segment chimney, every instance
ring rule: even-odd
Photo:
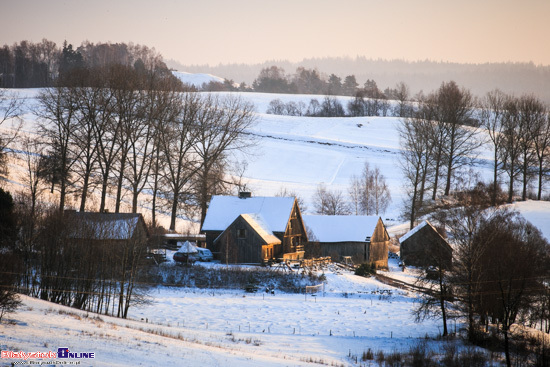
[[[239,192],[238,197],[241,199],[251,198],[251,192]]]

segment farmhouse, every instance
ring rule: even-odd
[[[295,198],[291,197],[252,197],[246,193],[241,193],[239,197],[225,196],[213,196],[209,205],[206,217],[201,230],[206,234],[206,245],[222,262],[239,263],[261,263],[277,259],[299,259],[304,257],[304,246],[307,242],[307,237],[300,210]]]
[[[446,240],[429,221],[424,221],[400,238],[400,256],[403,262],[407,265],[423,267],[428,266],[437,266],[446,269],[450,268],[452,264],[452,249]]]
[[[338,216],[304,215],[304,222],[310,234],[310,240],[308,244],[308,255],[313,257],[330,256],[334,261],[338,261],[345,256],[350,256],[355,263],[373,263],[380,268],[388,268],[388,254],[390,237],[381,218],[377,216],[352,216],[342,215]]]

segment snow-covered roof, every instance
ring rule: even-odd
[[[76,212],[72,213],[68,212],[67,214],[74,217],[76,221],[72,238],[86,238],[108,240],[124,240],[132,238],[138,224],[141,214],[123,213],[102,213]]]
[[[374,232],[379,219],[379,216],[361,216],[339,215],[334,216],[316,215],[303,215],[302,218],[306,226],[314,235],[319,242],[363,242],[372,236]]]
[[[401,237],[400,236],[399,242],[402,243],[420,230],[426,226],[430,226],[435,232],[441,236],[437,230],[429,221],[425,220],[414,228]]]
[[[232,196],[213,196],[210,203],[205,220],[202,227],[202,231],[224,231],[240,214],[260,214],[264,222],[269,229],[274,232],[285,232],[287,224],[291,214],[295,199],[292,197],[262,197],[240,198]]]
[[[277,238],[269,228],[262,215],[260,214],[253,213],[251,214],[241,214],[241,216],[256,232],[267,244],[280,244],[281,242],[279,238]]]

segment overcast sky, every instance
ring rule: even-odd
[[[87,0],[0,0],[1,25],[0,44],[11,44],[24,40],[37,42],[46,37],[60,45],[66,40],[76,46],[86,39],[92,42],[132,42],[153,47],[167,59],[173,59],[185,64],[253,63],[271,60],[299,61],[311,57],[342,56],[392,59],[448,61],[473,63],[507,61],[531,61],[537,64],[550,65],[550,0],[281,0]]]

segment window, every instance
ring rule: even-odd
[[[237,232],[237,236],[239,239],[243,239],[246,238],[246,229],[242,228],[243,229],[238,229]]]

